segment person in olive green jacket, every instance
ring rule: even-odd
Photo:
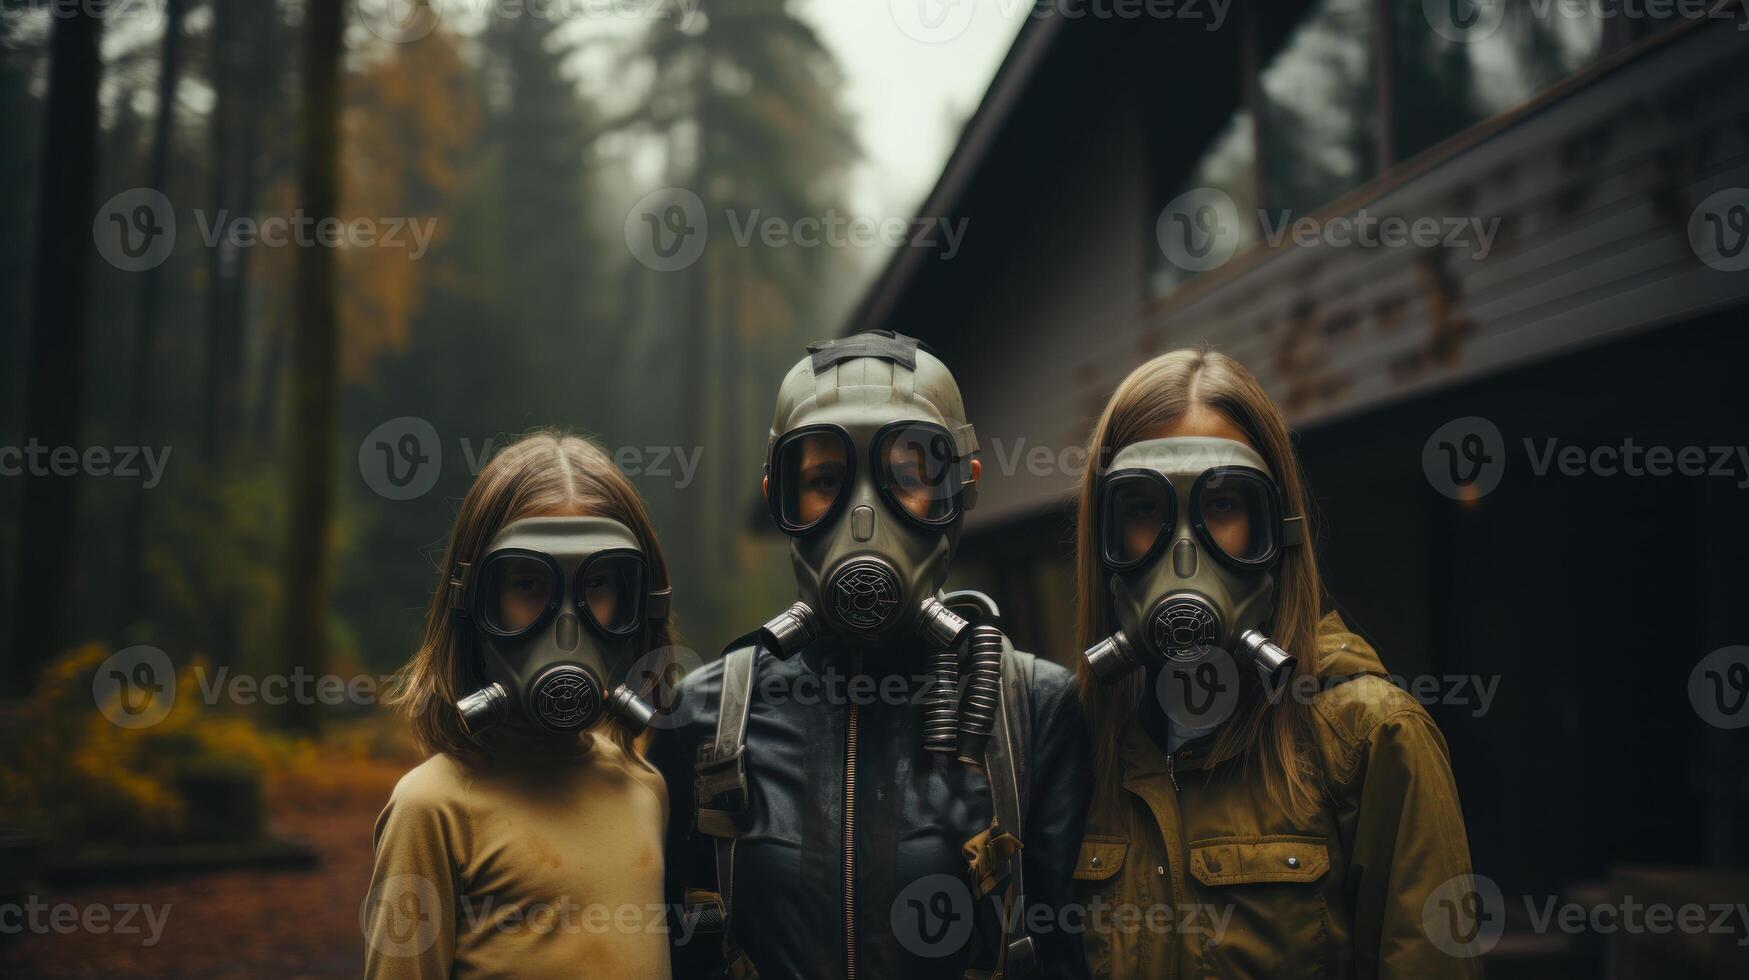
[[[1211,350],[1180,350],[1145,363],[1120,385],[1096,426],[1079,506],[1078,582],[1082,696],[1093,743],[1096,791],[1075,873],[1089,971],[1101,977],[1447,977],[1480,975],[1468,846],[1446,746],[1424,707],[1388,680],[1378,656],[1333,613],[1322,614],[1322,591],[1306,521],[1308,498],[1284,420],[1253,377],[1238,362]]]

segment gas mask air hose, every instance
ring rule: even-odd
[[[985,594],[966,589],[944,596],[939,605],[950,615],[949,606],[969,607],[978,622],[968,628],[967,661],[963,675],[966,687],[962,698],[959,691],[962,675],[957,644],[941,648],[932,660],[933,685],[925,700],[925,742],[928,749],[944,758],[954,752],[959,762],[982,768],[985,745],[994,731],[995,713],[999,709],[1002,665],[1006,639],[996,623],[1000,615],[997,604]]]
[[[985,746],[994,730],[995,714],[1000,704],[1000,688],[1005,639],[1000,629],[988,623],[981,623],[971,628],[969,678],[960,713],[959,761],[973,766],[982,767]]]
[[[935,753],[950,753],[957,750],[959,738],[958,709],[960,672],[958,650],[951,646],[939,649],[932,655],[930,669],[930,688],[924,696],[924,741],[926,749]]]

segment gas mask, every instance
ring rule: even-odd
[[[945,608],[938,595],[956,544],[961,518],[975,500],[970,458],[977,445],[952,374],[937,358],[903,335],[875,332],[809,347],[810,355],[789,372],[781,388],[766,461],[767,499],[775,524],[788,535],[801,599],[762,628],[767,647],[784,657],[826,632],[852,645],[866,645],[916,635],[936,647],[953,646],[967,626],[967,621]]]
[[[1118,451],[1097,490],[1096,529],[1102,564],[1111,572],[1110,591],[1121,630],[1084,652],[1094,676],[1111,680],[1148,661],[1192,665],[1222,649],[1254,665],[1271,697],[1290,679],[1296,660],[1261,632],[1273,615],[1278,566],[1284,549],[1302,544],[1302,519],[1284,519],[1280,495],[1262,458],[1248,446],[1232,440],[1206,437],[1177,437],[1137,442]]]
[[[637,733],[647,726],[653,711],[622,681],[644,649],[645,628],[666,618],[669,591],[649,592],[647,563],[635,536],[625,525],[605,517],[537,517],[515,521],[500,530],[476,568],[461,567],[452,583],[452,605],[473,623],[486,686],[456,703],[465,729],[472,736],[506,720],[547,735],[576,733],[610,717]]]

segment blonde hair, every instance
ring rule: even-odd
[[[455,702],[482,685],[476,666],[473,631],[450,608],[449,580],[460,562],[477,568],[486,547],[505,525],[525,517],[570,510],[617,520],[633,532],[647,560],[650,590],[669,588],[669,573],[649,515],[635,489],[597,442],[557,430],[538,430],[517,440],[492,457],[461,501],[439,569],[438,585],[428,604],[421,643],[401,672],[390,700],[407,717],[420,750],[428,754],[443,753],[464,760],[478,755],[480,749],[462,730]],[[645,651],[671,648],[678,642],[669,617],[645,630]],[[612,725],[611,736],[630,752],[634,752],[634,741],[621,726]]]
[[[1295,678],[1317,672],[1316,634],[1322,591],[1314,553],[1307,491],[1284,418],[1253,376],[1234,359],[1207,348],[1172,350],[1141,365],[1119,384],[1094,428],[1079,498],[1076,567],[1078,640],[1083,650],[1117,629],[1094,530],[1097,485],[1114,454],[1152,428],[1172,423],[1198,407],[1213,411],[1244,432],[1270,469],[1281,493],[1284,517],[1306,517],[1305,544],[1285,551],[1279,570],[1271,639],[1298,657]],[[1265,791],[1272,802],[1293,815],[1313,811],[1321,797],[1321,776],[1310,745],[1310,705],[1291,696],[1268,701],[1257,686],[1245,685],[1248,693],[1217,736],[1213,757],[1243,756],[1245,765],[1260,770]],[[1119,741],[1142,703],[1146,684],[1140,671],[1113,682],[1092,677],[1084,660],[1077,663],[1081,696],[1092,739],[1097,799],[1113,804],[1120,798]]]

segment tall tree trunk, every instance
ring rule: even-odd
[[[297,257],[296,319],[291,345],[290,517],[285,550],[285,603],[281,667],[289,675],[299,666],[318,674],[325,662],[329,527],[333,503],[338,391],[338,318],[334,250],[316,245],[302,248]],[[338,147],[344,0],[310,0],[304,20],[304,96],[300,125],[300,204],[313,222],[334,216],[338,206]],[[312,729],[317,721],[315,706],[288,702],[286,720],[293,728]]]
[[[147,186],[167,194],[174,137],[175,103],[181,65],[181,35],[187,0],[167,0],[157,88],[157,114],[154,120]],[[141,367],[135,374],[128,421],[134,445],[144,445],[151,434],[151,421],[154,410],[153,385],[159,308],[163,268],[161,264],[145,271],[141,290],[136,362]],[[127,503],[123,527],[122,575],[118,584],[115,632],[118,636],[140,618],[150,601],[148,594],[150,579],[144,564],[144,528],[147,520],[148,490],[136,484]]]
[[[216,469],[223,454],[227,432],[232,422],[226,403],[226,393],[234,389],[234,382],[225,376],[225,348],[227,336],[239,328],[229,320],[230,293],[239,251],[230,246],[226,235],[208,251],[205,357],[202,447],[205,463]],[[209,122],[210,205],[216,213],[228,212],[231,221],[248,215],[232,211],[235,158],[232,130],[236,119],[237,60],[236,21],[241,11],[237,4],[214,0],[211,33],[211,77],[215,98]]]
[[[274,86],[279,70],[279,50],[274,35],[278,10],[273,2],[258,2],[228,14],[214,11],[214,76],[227,79],[213,111],[214,205],[232,209],[234,218],[253,218],[258,193],[262,135],[274,119]],[[248,297],[251,249],[215,250],[208,313],[203,401],[206,424],[204,439],[207,463],[221,480],[229,470],[239,445],[246,445],[244,353],[250,326]],[[241,641],[240,603],[230,580],[208,580],[202,588],[212,606],[212,651],[220,664],[232,661]],[[257,453],[270,442],[254,443]]]
[[[99,12],[84,4],[54,20],[37,213],[25,439],[47,447],[78,447],[82,416],[82,384],[88,264],[94,247],[90,229],[96,173],[101,24]],[[63,618],[72,589],[75,536],[75,480],[67,477],[32,475],[26,477],[19,514],[19,555],[12,642],[7,646],[0,684],[10,691],[28,690],[39,666],[54,654],[65,638]]]

